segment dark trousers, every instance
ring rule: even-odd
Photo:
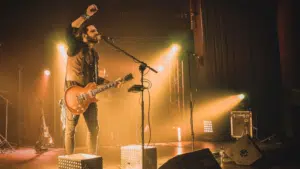
[[[98,127],[97,112],[97,104],[95,103],[91,103],[88,108],[83,114],[84,119],[88,129],[87,138],[88,153],[91,154],[96,154],[97,148],[97,142],[99,126]],[[72,154],[74,153],[75,141],[75,128],[78,123],[78,122],[80,115],[76,115],[72,114],[68,109],[67,112],[66,124],[65,135],[65,146],[66,154]]]

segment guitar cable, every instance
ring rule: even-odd
[[[148,147],[151,141],[152,133],[150,119],[150,114],[151,100],[150,89],[152,86],[152,84],[150,80],[146,79],[144,79],[144,82],[148,84],[145,88],[148,92],[148,114],[147,112],[148,116],[148,120],[149,132],[149,139],[147,145]],[[140,94],[139,101],[140,106],[141,104],[141,96]],[[137,133],[136,136],[137,138],[138,136],[138,132],[135,133]],[[145,129],[142,129],[142,126],[140,127],[142,131],[143,130]]]
[[[149,138],[147,146],[148,147],[151,141],[152,133],[150,119],[150,114],[151,100],[150,89],[152,86],[152,84],[150,80],[148,79],[144,79],[144,82],[149,84],[147,85],[148,86],[144,88],[148,91],[148,120],[149,134]]]
[[[151,131],[150,116],[150,102],[151,104],[150,100],[151,96],[150,98],[150,92],[149,88],[147,88],[148,94],[148,99],[149,97],[148,102],[148,119],[149,133],[149,138],[147,146],[148,147],[151,141],[152,131]]]

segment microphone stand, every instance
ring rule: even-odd
[[[142,147],[142,169],[146,168],[144,166],[145,163],[144,162],[144,72],[146,68],[148,68],[152,71],[156,73],[158,73],[158,71],[157,71],[151,67],[146,64],[145,62],[141,61],[132,55],[128,53],[119,47],[114,44],[113,43],[113,42],[105,38],[102,39],[106,42],[106,43],[110,45],[122,53],[128,56],[134,60],[135,62],[140,64],[139,69],[139,70],[141,74],[141,80],[140,78],[141,86],[142,86],[141,89],[142,100],[141,107],[141,115],[142,127],[141,131]]]

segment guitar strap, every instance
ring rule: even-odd
[[[93,49],[92,48],[94,60],[94,71],[95,71],[94,75],[95,75],[94,77],[94,81],[97,85],[98,83],[98,62],[99,56],[97,52]]]

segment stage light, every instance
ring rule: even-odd
[[[67,57],[67,50],[64,44],[60,43],[57,45],[57,49],[60,55],[60,56],[64,57],[65,60]]]
[[[57,47],[58,51],[65,51],[65,45],[61,43],[60,43],[56,45],[58,46]]]
[[[158,68],[158,72],[162,72],[164,70],[164,66],[160,65],[161,66],[158,66],[157,70]]]
[[[50,70],[46,69],[45,71],[44,69],[44,75],[49,76],[50,76],[51,73]]]
[[[205,121],[203,121],[204,127],[204,132],[207,133],[212,133],[213,131],[212,121],[203,120]]]
[[[167,52],[167,57],[166,58],[168,59],[166,59],[169,63],[172,59],[172,58],[176,57],[178,54],[181,48],[180,45],[176,44],[172,44],[169,49],[168,54]]]
[[[171,52],[178,52],[180,49],[181,48],[180,45],[176,44],[172,44],[171,48]]]
[[[241,94],[237,96],[242,100],[246,97],[245,96],[244,94]]]
[[[181,142],[181,128],[179,127],[178,126],[177,131],[178,142]]]

